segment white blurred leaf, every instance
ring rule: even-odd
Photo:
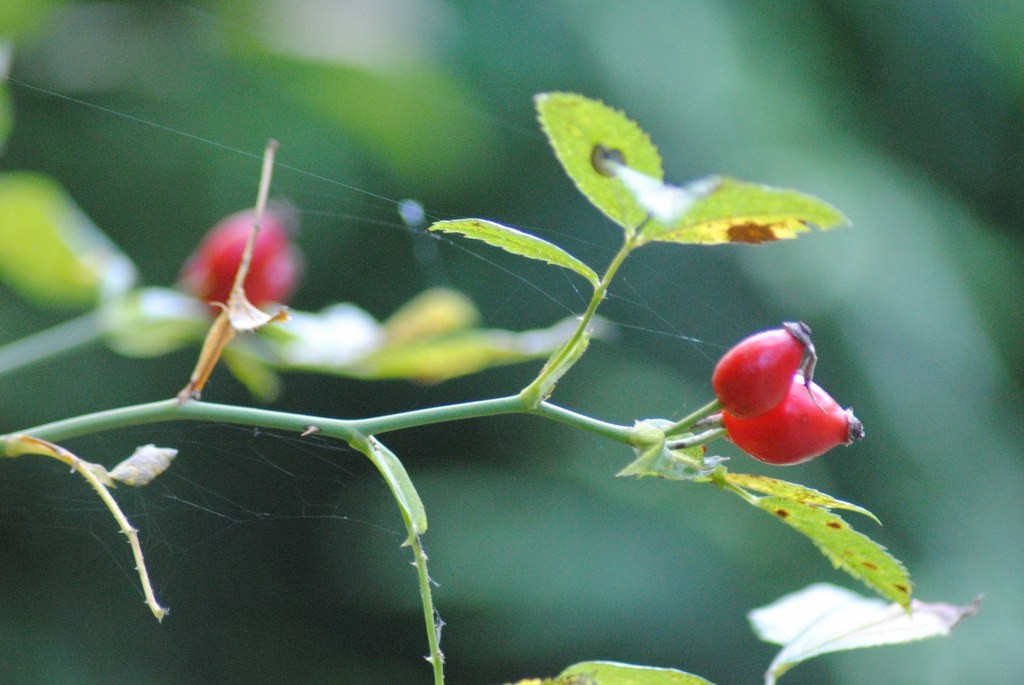
[[[133,454],[113,468],[109,473],[109,478],[119,481],[127,485],[136,487],[146,485],[165,471],[177,454],[177,449],[158,447],[152,443],[137,448]]]
[[[747,615],[754,631],[763,641],[784,645],[765,673],[765,685],[773,685],[781,675],[794,666],[813,657],[832,652],[916,641],[948,635],[961,619],[978,611],[978,601],[966,606],[912,601],[908,610],[895,603],[888,603],[881,599],[864,597],[853,592],[827,583],[818,583],[784,597],[767,606],[752,611]]]

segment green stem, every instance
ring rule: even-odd
[[[588,328],[599,306],[606,296],[609,285],[622,264],[637,245],[636,236],[630,236],[624,243],[610,263],[595,289],[587,308],[580,318],[577,327],[568,340],[555,351],[536,378],[519,393],[528,407],[536,407],[550,394],[556,382],[575,362],[582,352],[581,347],[586,345],[586,336]]]
[[[103,332],[101,314],[97,309],[86,314],[6,344],[0,347],[0,375],[31,366],[46,360],[99,341]]]
[[[721,408],[720,402],[716,399],[703,406],[665,429],[665,433],[666,437],[686,432],[702,419],[712,414]]]
[[[101,411],[44,424],[16,432],[55,442],[79,436],[127,427],[182,420],[219,422],[304,433],[312,427],[320,434],[349,441],[360,435],[373,435],[444,422],[505,414],[522,413],[534,415],[564,423],[627,444],[632,444],[634,428],[601,421],[544,401],[534,409],[527,408],[519,395],[428,408],[367,419],[349,420],[203,402],[188,402],[181,404],[175,399],[171,399]]]

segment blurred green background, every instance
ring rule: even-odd
[[[919,599],[965,603],[984,592],[985,607],[947,640],[830,656],[796,668],[784,683],[965,684],[1024,682],[1024,506],[1021,224],[1024,207],[1024,6],[1019,2],[670,1],[658,2],[442,2],[438,0],[143,3],[6,1],[0,11],[0,33],[9,36],[13,126],[0,167],[50,173],[137,264],[146,284],[169,285],[200,236],[222,216],[253,203],[265,139],[282,141],[273,191],[300,209],[308,272],[294,304],[303,310],[351,300],[381,318],[428,285],[457,286],[478,302],[488,326],[542,327],[583,308],[579,285],[549,267],[521,263],[479,245],[425,239],[399,222],[396,201],[415,197],[433,217],[481,216],[532,230],[601,268],[620,235],[572,189],[535,124],[531,96],[543,90],[575,90],[623,109],[652,135],[672,182],[718,172],[813,193],[841,207],[855,227],[761,248],[648,246],[629,261],[604,310],[614,329],[558,387],[558,402],[611,421],[680,416],[710,400],[709,373],[724,348],[750,332],[796,318],[812,325],[821,359],[817,379],[866,423],[866,442],[780,474],[868,507],[886,526],[846,517],[910,566]],[[28,458],[0,465],[0,680],[12,683],[416,683],[429,681],[422,617],[399,519],[380,480],[357,454],[324,441],[223,426],[167,425],[78,439],[67,446],[110,465],[146,441],[182,450],[171,471],[147,489],[117,493],[141,535],[158,594],[173,612],[158,626],[143,604],[127,547],[92,492],[60,467]],[[451,683],[494,683],[555,673],[574,661],[599,658],[682,668],[721,684],[756,683],[776,650],[748,630],[745,612],[820,579],[858,588],[796,534],[711,488],[612,477],[631,457],[621,447],[535,418],[500,417],[389,435],[418,485],[432,523],[427,537]],[[184,385],[196,350],[148,360],[124,359],[98,346],[0,379],[2,432],[91,411],[167,397]],[[351,418],[511,393],[533,378],[536,363],[430,386],[290,375],[275,408]],[[40,310],[1,290],[0,337],[10,341],[75,315]],[[204,397],[217,402],[253,402],[222,370]],[[765,471],[723,444],[735,470]]]

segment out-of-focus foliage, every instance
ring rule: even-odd
[[[13,127],[0,162],[3,169],[49,173],[134,262],[145,285],[169,286],[199,237],[221,216],[253,204],[260,151],[269,136],[282,141],[273,189],[300,209],[309,270],[295,307],[312,312],[345,300],[380,320],[428,286],[453,286],[472,297],[487,328],[538,329],[577,313],[584,303],[576,276],[462,240],[433,240],[398,219],[399,198],[417,198],[433,220],[478,216],[529,229],[599,270],[622,234],[577,194],[537,128],[532,98],[537,91],[579,91],[628,112],[656,141],[673,184],[718,173],[812,193],[839,208],[855,227],[762,247],[650,245],[627,262],[602,310],[616,335],[596,344],[559,384],[556,398],[569,407],[622,423],[649,417],[676,419],[709,401],[712,365],[731,340],[788,319],[811,323],[830,389],[867,424],[868,440],[784,475],[872,510],[885,524],[876,537],[909,566],[920,595],[961,605],[984,592],[986,608],[948,640],[822,657],[792,671],[785,682],[970,684],[1024,680],[1024,602],[1017,570],[1024,564],[1020,392],[1024,369],[1021,244],[1024,137],[1019,3],[673,2],[621,3],[550,2],[482,3],[409,0],[310,2],[66,3],[11,36]],[[173,425],[78,440],[75,453],[110,466],[139,443],[178,448],[174,467],[143,491],[118,490],[170,616],[157,627],[135,591],[131,559],[103,511],[83,511],[81,483],[15,460],[0,471],[0,639],[5,646],[1,679],[22,683],[425,682],[423,620],[395,506],[365,459],[324,441],[223,427]],[[722,683],[758,681],[775,653],[746,627],[745,612],[817,580],[844,582],[802,538],[731,499],[655,481],[614,479],[632,457],[615,445],[528,417],[502,417],[388,436],[423,499],[431,526],[426,537],[452,682],[511,682],[592,658],[673,667]],[[126,403],[169,397],[182,386],[195,359],[191,352],[135,361],[98,349],[2,378],[4,431]],[[277,407],[310,413],[363,416],[517,391],[537,370],[525,364],[431,386],[285,373]],[[0,292],[4,340],[13,340],[60,319]],[[220,371],[203,394],[210,401],[251,402],[244,389]]]

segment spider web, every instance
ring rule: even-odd
[[[153,442],[177,448],[181,456],[170,470],[144,489],[120,488],[115,494],[139,534],[149,564],[153,569],[158,597],[183,582],[181,578],[211,555],[228,555],[237,544],[263,545],[267,531],[290,531],[326,523],[357,527],[394,548],[405,536],[375,472],[360,454],[337,442],[316,436],[302,437],[220,423],[182,428],[147,428],[133,443]],[[538,310],[552,321],[583,312],[590,295],[576,278],[563,270],[510,257],[491,248],[425,230],[431,221],[463,217],[457,210],[426,207],[423,223],[406,223],[398,213],[405,198],[391,197],[312,171],[277,162],[273,190],[296,206],[306,230],[319,231],[341,222],[366,230],[407,235],[411,255],[423,284],[460,286],[457,265],[468,260],[491,276],[495,293],[484,312],[485,324],[515,326],[524,309]],[[635,256],[613,284],[601,313],[612,328],[611,345],[625,338],[668,344],[674,355],[709,369],[725,345],[691,335],[692,322],[724,314],[687,289],[669,266],[640,254]],[[42,486],[40,476],[55,466],[41,463],[31,473],[6,480],[4,487],[43,491],[44,496],[3,505],[6,525],[50,528],[79,538],[85,530],[141,596],[132,561],[102,504],[79,482]],[[122,119],[127,127],[156,129],[209,148],[216,155],[259,159],[259,155],[160,122],[11,79],[11,84]],[[599,271],[614,252],[617,228],[609,225],[599,241],[545,225],[516,226],[573,251],[597,256],[592,263]],[[84,458],[112,465],[132,450],[132,430],[126,436],[95,435],[67,445]],[[205,476],[204,460],[217,460],[220,472],[236,474],[232,481]],[[440,391],[424,386],[414,406],[429,406]],[[681,402],[665,411],[681,414],[693,406]],[[385,502],[380,509],[360,505],[359,500]]]

